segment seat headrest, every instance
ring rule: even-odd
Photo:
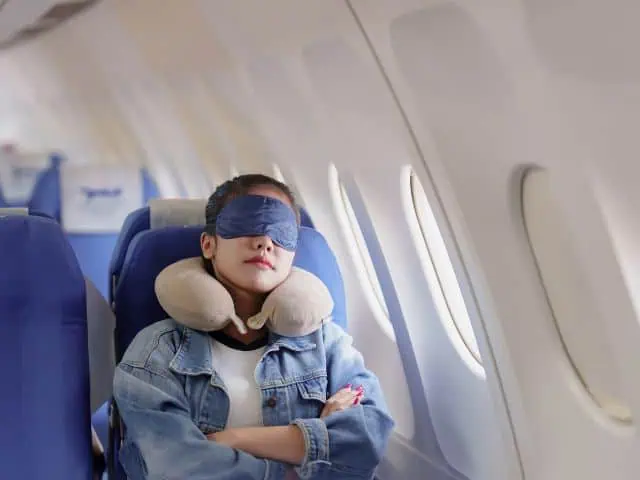
[[[126,256],[132,241],[138,234],[151,229],[173,226],[201,225],[201,230],[204,225],[206,203],[205,199],[153,199],[148,201],[148,206],[133,211],[126,217],[114,248],[109,267],[109,275],[112,281],[116,280],[121,274]],[[111,291],[109,299],[113,300],[113,291]]]
[[[205,225],[205,212],[207,199],[156,199],[149,202],[150,229],[172,226]]]
[[[29,213],[28,208],[14,207],[6,207],[4,208],[0,208],[0,217],[15,216],[24,216],[29,215]]]
[[[30,211],[38,211],[44,213],[60,222],[62,214],[61,165],[60,160],[55,158],[52,160],[53,166],[42,173],[37,180],[29,205]],[[145,202],[152,198],[159,197],[158,187],[145,169],[141,170],[142,178],[142,187],[143,197]]]
[[[19,215],[0,218],[0,286],[0,294],[4,295],[7,291],[12,290],[22,298],[29,295],[37,296],[38,300],[35,304],[22,305],[20,308],[30,307],[31,311],[45,306],[49,302],[59,303],[70,307],[72,302],[77,309],[71,308],[66,313],[79,313],[81,323],[86,315],[85,311],[84,288],[85,280],[74,253],[60,226],[52,219],[37,216]],[[47,255],[38,256],[37,262],[33,262],[34,254],[40,249],[46,249]],[[47,315],[40,319],[32,319],[38,322],[48,322]],[[75,315],[71,315],[64,322],[68,323]],[[68,285],[77,289],[73,293]]]

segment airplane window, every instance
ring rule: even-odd
[[[536,168],[528,171],[522,181],[522,213],[530,247],[551,313],[554,326],[559,337],[565,354],[578,379],[591,398],[611,419],[624,424],[632,423],[631,409],[623,398],[622,386],[616,374],[616,368],[612,348],[607,341],[606,318],[601,313],[589,280],[586,276],[576,246],[577,237],[570,225],[569,218],[563,214],[564,208],[557,195],[552,179],[547,170]]]
[[[334,165],[330,167],[330,181],[332,189],[334,203],[337,209],[344,231],[348,238],[349,247],[354,258],[361,260],[356,262],[356,270],[367,296],[375,307],[376,318],[380,320],[381,325],[385,331],[391,338],[395,338],[388,311],[381,286],[361,228],[347,191],[339,177],[337,170]]]
[[[434,301],[441,319],[444,323],[450,338],[463,359],[467,361],[473,370],[477,370],[477,366],[482,364],[480,352],[458,280],[441,232],[423,187],[419,179],[413,171],[409,170],[409,184],[413,209],[421,235],[417,242],[418,248],[422,250],[422,261]]]

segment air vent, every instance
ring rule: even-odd
[[[5,49],[33,38],[58,26],[70,18],[79,14],[99,2],[99,0],[68,0],[55,3],[50,2],[46,5],[41,14],[37,15],[34,20],[29,23],[23,23],[20,27],[13,29],[13,33],[7,36],[4,40],[0,39],[0,49]],[[0,0],[0,9],[6,5],[3,14],[10,15],[15,14],[17,18],[20,12],[15,10],[15,4],[20,2],[16,0]]]

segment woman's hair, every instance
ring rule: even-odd
[[[222,209],[233,199],[239,196],[246,195],[253,187],[264,186],[271,186],[279,190],[286,195],[290,201],[299,225],[300,223],[300,212],[296,202],[295,196],[289,187],[283,183],[271,177],[261,174],[247,174],[238,176],[219,185],[209,198],[206,206],[205,215],[206,221],[205,232],[209,235],[215,235],[215,227],[217,218]],[[206,261],[203,257],[205,267],[209,274],[214,275],[213,267],[210,261]]]

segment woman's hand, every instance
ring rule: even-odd
[[[336,412],[345,410],[360,403],[364,395],[364,390],[362,385],[353,391],[350,384],[349,384],[327,400],[319,418],[324,418]]]

